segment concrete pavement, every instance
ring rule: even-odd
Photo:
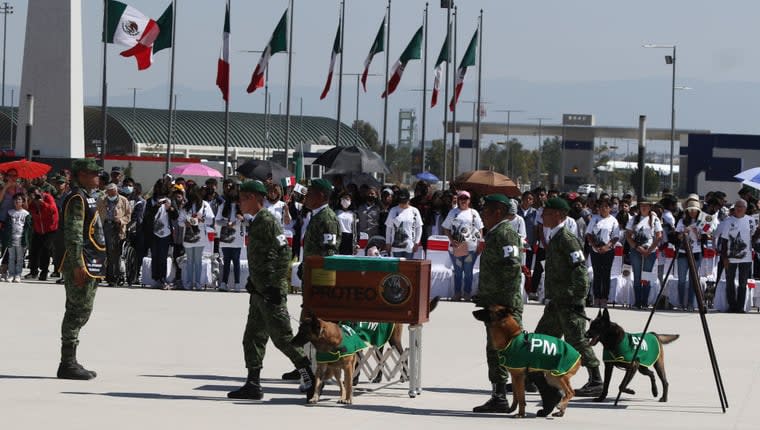
[[[0,285],[0,421],[4,429],[224,429],[278,426],[285,428],[315,429],[446,428],[458,429],[475,424],[480,428],[502,428],[517,424],[512,417],[471,413],[471,409],[489,398],[484,351],[485,334],[482,325],[471,317],[472,304],[442,302],[423,331],[423,394],[414,399],[408,398],[406,384],[359,384],[352,406],[337,405],[337,387],[329,384],[318,406],[307,406],[295,383],[280,381],[278,376],[293,367],[270,343],[262,374],[265,396],[262,402],[233,401],[226,398],[226,392],[241,385],[245,375],[241,342],[247,308],[248,294],[113,288],[100,288],[92,318],[81,334],[79,361],[100,374],[93,381],[65,381],[54,378],[59,356],[60,323],[64,304],[64,289],[59,284],[26,282]],[[665,311],[655,315],[651,331],[680,334],[682,338],[665,347],[670,391],[668,404],[659,403],[649,394],[648,380],[639,374],[630,385],[638,392],[635,396],[624,395],[618,407],[575,398],[562,419],[525,418],[519,424],[532,428],[554,428],[561,423],[571,429],[639,429],[646,427],[661,429],[757,428],[760,424],[760,322],[758,314],[708,314],[709,321],[730,407],[725,415],[721,411],[698,315]],[[630,331],[642,331],[647,312],[611,309],[612,318]],[[527,305],[524,315],[526,327],[533,330],[543,310],[541,305]],[[538,394],[528,394],[527,411],[532,418],[538,408]],[[298,315],[300,296],[289,296],[291,315]],[[614,399],[622,372],[615,371],[611,395]],[[585,382],[586,372],[582,369],[574,379],[576,388]]]

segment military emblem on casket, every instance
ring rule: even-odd
[[[390,274],[383,279],[380,285],[380,294],[384,301],[392,305],[399,305],[407,301],[411,295],[411,282],[405,276],[398,274]]]

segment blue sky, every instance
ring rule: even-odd
[[[638,114],[648,114],[652,127],[669,127],[671,68],[663,62],[667,50],[640,48],[644,42],[678,44],[677,85],[693,86],[694,90],[677,93],[677,127],[709,128],[714,132],[759,133],[757,101],[760,92],[758,51],[760,2],[745,0],[722,2],[699,0],[642,0],[635,2],[592,0],[536,0],[532,1],[458,0],[460,10],[458,50],[460,57],[476,26],[479,9],[485,10],[483,62],[484,92],[490,110],[515,108],[529,111],[512,119],[517,122],[528,122],[528,118],[542,116],[560,119],[562,113],[595,113],[598,124],[635,126]],[[224,0],[178,0],[176,83],[180,108],[217,110],[224,108],[214,84],[223,20]],[[326,75],[339,7],[338,0],[296,0],[293,112],[299,112],[299,99],[303,97],[305,114],[335,116],[337,87],[324,102],[318,99]],[[263,49],[288,0],[233,0],[231,21],[232,43],[232,111],[262,111],[263,93],[248,95],[244,91],[259,55],[239,51]],[[162,107],[167,105],[169,51],[159,52],[150,70],[138,72],[132,60],[120,58],[118,46],[108,46],[110,105],[131,105],[131,87],[139,87],[138,106]],[[348,0],[346,8],[345,72],[358,73],[386,8],[385,0]],[[82,0],[85,95],[87,102],[100,101],[101,39],[102,0]],[[422,20],[424,0],[395,0],[392,7],[391,62],[395,60]],[[10,1],[16,10],[8,19],[7,86],[19,84],[27,1]],[[396,117],[399,108],[420,108],[419,93],[408,91],[422,86],[422,61],[410,63],[399,90],[390,98],[389,116]],[[379,127],[382,116],[382,77],[370,78],[368,93],[361,95],[361,117]],[[431,70],[445,33],[445,12],[436,0],[430,0],[429,66]],[[272,58],[270,73],[275,113],[284,97],[286,58],[282,53]],[[130,0],[126,3],[157,19],[169,0]],[[354,119],[355,77],[344,82],[343,121]],[[442,105],[428,112],[428,137],[441,136]],[[474,100],[477,70],[469,71],[462,100]],[[376,57],[371,72],[383,73],[383,57]],[[485,120],[502,121],[500,114],[491,113]],[[388,137],[395,141],[395,120]]]

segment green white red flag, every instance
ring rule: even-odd
[[[107,26],[105,30],[104,39],[107,43],[113,43],[128,46],[128,49],[119,54],[125,57],[135,57],[139,70],[147,69],[152,63],[152,47],[161,30],[156,22],[129,5],[113,0],[109,0],[108,5]]]
[[[269,42],[261,56],[252,76],[251,81],[247,89],[247,93],[252,93],[257,89],[263,87],[265,83],[265,76],[269,61],[272,55],[281,52],[287,52],[287,43],[288,11],[287,9],[278,23]]]
[[[338,28],[335,38],[334,43],[332,50],[329,70],[326,83],[322,93],[320,97],[320,100],[324,99],[328,94],[330,89],[335,65],[337,56],[342,54],[341,37],[342,23]]]
[[[443,72],[443,62],[448,63],[450,60],[449,51],[450,53],[449,42],[449,36],[447,33],[447,36],[442,47],[435,65],[435,76],[432,95],[431,102],[431,108],[436,106],[438,98],[440,86],[441,79]]]
[[[364,69],[363,73],[361,77],[361,82],[365,92],[366,92],[366,81],[368,76],[369,70],[373,57],[377,54],[384,51],[385,39],[385,17],[382,22],[372,46],[368,55],[364,63]]]
[[[454,111],[460,94],[462,89],[465,76],[468,67],[475,65],[477,45],[478,45],[478,31],[476,30],[460,63],[457,71],[457,75],[454,92],[449,106],[451,111]]]
[[[417,31],[398,60],[394,65],[393,72],[388,82],[387,93],[384,91],[381,97],[385,97],[393,93],[399,84],[408,61],[415,59],[421,59],[421,51],[423,36],[423,27],[421,26]]]
[[[230,5],[229,0],[227,0],[226,5],[223,34],[223,39],[217,71],[216,84],[220,89],[225,101],[229,101],[230,66],[229,61],[230,26]]]

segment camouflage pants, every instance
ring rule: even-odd
[[[535,330],[535,333],[545,334],[559,338],[562,338],[576,349],[581,354],[582,364],[585,367],[599,367],[599,362],[585,335],[587,321],[584,318],[572,311],[568,305],[562,305],[555,302],[550,302],[545,308],[542,316]]]
[[[66,296],[65,311],[61,327],[61,340],[63,345],[71,345],[76,346],[79,342],[78,338],[80,330],[88,321],[92,312],[97,288],[97,280],[93,279],[89,279],[84,286],[79,287],[74,284],[74,278],[72,272],[65,272],[64,276]]]
[[[243,345],[246,368],[251,369],[260,369],[263,365],[267,341],[271,338],[275,346],[288,357],[297,368],[309,366],[309,361],[305,356],[302,348],[293,346],[290,342],[293,336],[286,300],[280,305],[272,305],[266,302],[260,294],[253,292],[250,296],[248,317],[243,339]]]
[[[486,328],[487,339],[486,346],[486,354],[488,369],[488,378],[491,383],[503,383],[507,382],[509,378],[509,374],[507,370],[499,365],[499,360],[497,351],[491,348],[491,338],[488,329]],[[513,316],[518,323],[522,326],[522,300],[520,296],[519,307],[515,306],[513,309]]]

